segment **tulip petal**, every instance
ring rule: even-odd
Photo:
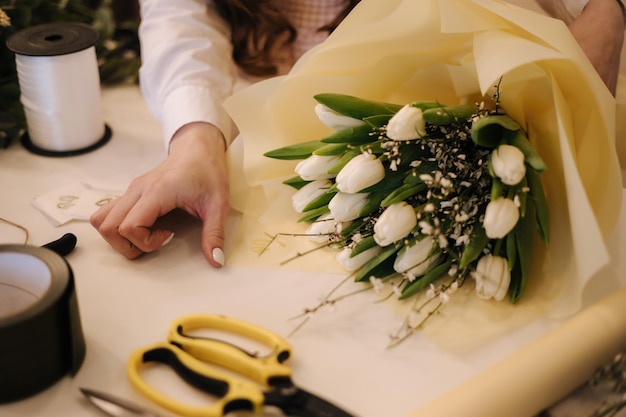
[[[519,220],[519,209],[511,199],[501,197],[489,202],[486,208],[483,222],[483,226],[488,237],[497,239],[502,238],[512,230]]]
[[[326,125],[331,128],[338,131],[343,129],[348,128],[364,125],[365,124],[362,120],[343,115],[334,111],[331,109],[321,104],[315,105],[315,111],[320,121],[321,121]]]
[[[524,160],[524,154],[517,147],[506,144],[501,144],[496,148],[494,149],[490,156],[490,167],[494,174],[501,179],[503,183],[510,186],[517,185],[525,177],[526,167]]]

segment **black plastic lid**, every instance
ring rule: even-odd
[[[99,37],[99,33],[91,26],[86,24],[71,22],[56,22],[32,26],[21,30],[10,36],[6,43],[9,49],[19,55],[36,56],[53,56],[69,54],[83,50],[95,45]]]

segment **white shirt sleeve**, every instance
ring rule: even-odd
[[[537,0],[537,3],[549,14],[553,17],[563,20],[566,24],[570,23],[580,15],[587,4],[590,0]]]
[[[223,101],[232,94],[236,78],[235,67],[233,62],[229,28],[217,14],[213,8],[211,2],[206,0],[140,0],[141,20],[139,31],[141,46],[142,65],[139,73],[141,89],[150,111],[161,123],[166,147],[175,132],[185,124],[196,121],[202,121],[214,124],[222,131],[227,142],[232,140],[232,121],[222,106]]]

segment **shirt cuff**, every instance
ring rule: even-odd
[[[227,145],[232,141],[235,130],[231,119],[221,104],[222,99],[218,97],[214,97],[208,87],[197,85],[187,85],[179,87],[170,93],[169,93],[164,102],[162,108],[161,119],[164,143],[167,149],[173,136],[180,128],[189,123],[194,122],[206,122],[215,125],[222,133]]]
[[[590,0],[569,0],[564,2],[565,7],[568,12],[574,19],[580,15],[585,7],[589,1]]]

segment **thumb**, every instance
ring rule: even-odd
[[[225,240],[224,235],[224,221],[222,216],[207,216],[203,222],[201,237],[201,244],[204,255],[212,266],[218,268],[224,266],[225,259],[224,250],[224,244]]]

